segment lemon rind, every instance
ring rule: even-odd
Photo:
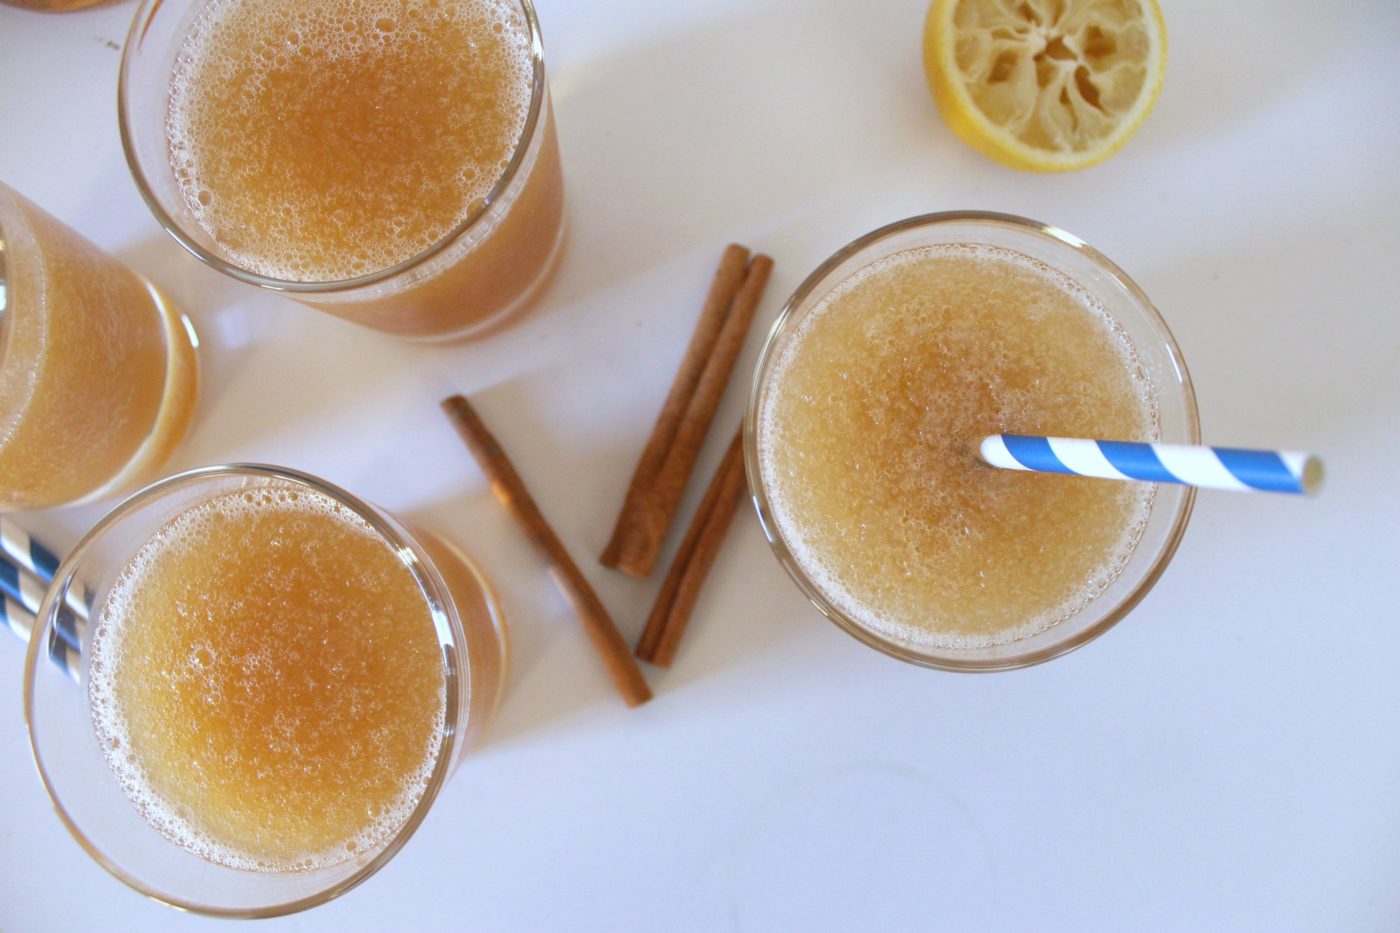
[[[957,75],[953,50],[953,9],[960,0],[935,0],[929,9],[925,22],[923,52],[925,72],[934,98],[945,120],[957,136],[978,152],[1008,167],[1035,172],[1070,172],[1097,165],[1119,151],[1135,133],[1151,112],[1161,91],[1167,62],[1167,35],[1163,14],[1157,0],[1142,0],[1149,32],[1149,54],[1146,64],[1147,82],[1133,108],[1101,145],[1083,152],[1060,153],[1028,146],[1003,128],[987,119]]]

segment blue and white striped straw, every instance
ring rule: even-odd
[[[50,579],[40,579],[26,567],[22,566],[7,553],[0,552],[0,594],[14,601],[29,614],[37,616]],[[56,620],[55,635],[76,651],[80,649],[81,643],[80,627],[86,622],[88,608],[85,601],[70,591],[64,611],[60,612]]]
[[[1129,442],[1005,434],[985,436],[979,443],[979,457],[992,466],[1007,469],[1086,476],[1110,479],[1161,482],[1235,491],[1265,491],[1313,495],[1320,489],[1323,477],[1322,460],[1311,454],[1289,451],[1271,451],[1189,445]]]
[[[38,580],[34,574],[11,559],[8,554],[0,554],[0,593],[19,602],[30,613],[37,613],[46,590],[46,586]]]
[[[9,596],[0,596],[0,612],[3,616],[4,625],[17,637],[27,643],[31,637],[35,620],[35,615]]]
[[[12,555],[9,546],[0,550],[0,594],[14,600],[30,614],[37,615],[43,598],[52,579],[51,567],[52,552],[30,538],[7,519],[4,531],[11,535],[10,542],[21,540],[25,545],[23,552],[26,557],[36,553],[45,557],[37,561],[21,560]],[[86,620],[88,611],[86,598],[70,590],[66,600],[67,610],[59,613],[54,634],[75,650],[79,650],[81,643],[80,628]]]
[[[33,539],[28,533],[11,519],[0,514],[0,550],[33,574],[46,585],[53,578],[61,561],[54,552]]]
[[[36,616],[15,600],[7,596],[0,596],[0,622],[23,641],[28,642],[32,636],[36,623]],[[81,666],[81,656],[77,647],[64,638],[59,637],[59,630],[55,629],[50,638],[47,650],[51,660],[56,665],[75,682],[79,681]]]
[[[0,516],[0,609],[5,627],[26,642],[31,638],[43,597],[60,563],[55,553],[35,540],[11,519]],[[80,669],[81,647],[81,628],[87,617],[86,600],[70,593],[65,605],[57,614],[56,623],[49,637],[48,654],[75,681]]]

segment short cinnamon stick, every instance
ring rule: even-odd
[[[669,667],[673,661],[681,638],[687,627],[701,588],[717,556],[724,537],[746,488],[741,431],[734,438],[697,511],[663,584],[636,649],[637,657],[659,666]]]
[[[717,307],[724,305],[726,292],[733,285],[735,268],[747,254],[741,247],[731,246],[723,257],[691,344],[637,469],[609,545],[602,555],[602,563],[641,578],[648,575],[654,566],[746,338],[774,263],[769,256],[757,255],[747,264],[742,281],[732,293],[718,330],[714,331]]]
[[[652,697],[651,691],[611,617],[540,511],[506,454],[464,396],[456,395],[443,401],[441,405],[491,484],[494,493],[517,521],[535,546],[547,560],[556,583],[574,608],[625,702],[634,708]]]

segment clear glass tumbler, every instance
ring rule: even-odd
[[[563,236],[563,178],[546,77],[539,23],[530,0],[511,0],[519,6],[514,16],[528,36],[532,67],[529,106],[522,133],[493,188],[461,222],[426,249],[392,266],[338,280],[312,281],[261,274],[236,256],[200,223],[176,180],[168,134],[172,73],[188,33],[209,0],[142,0],[125,45],[118,88],[120,132],[129,167],[144,199],[166,231],[193,255],[214,268],[241,281],[282,292],[300,302],[354,322],[403,337],[432,342],[456,340],[488,332],[531,305],[545,285],[561,249]],[[386,231],[398,222],[398,217],[384,216],[381,228]],[[373,30],[375,23],[358,23],[356,28]],[[370,107],[365,99],[345,106]]]
[[[197,341],[191,322],[147,281],[4,184],[0,184],[0,511],[43,508],[99,498],[149,479],[185,436],[195,407],[198,386]]]
[[[856,640],[897,658],[923,666],[958,671],[989,671],[1024,667],[1054,658],[1090,641],[1118,622],[1144,597],[1165,570],[1182,537],[1195,499],[1195,489],[1164,484],[1154,492],[1147,521],[1130,556],[1110,583],[1081,608],[1055,624],[1020,639],[986,646],[930,647],[926,642],[875,631],[839,606],[811,556],[804,559],[795,543],[788,540],[774,511],[773,478],[765,473],[760,423],[774,386],[775,364],[811,314],[837,288],[873,264],[898,253],[924,247],[959,244],[1012,250],[1064,275],[1099,301],[1134,346],[1158,412],[1158,441],[1199,444],[1199,425],[1193,388],[1179,350],[1164,321],[1141,290],[1121,269],[1076,237],[1056,228],[1010,215],[978,212],[947,212],[914,217],[873,231],[846,246],[811,273],[792,295],[770,333],[757,364],[745,422],[745,454],[749,482],[765,535],[783,567],[816,607]],[[1084,478],[1085,483],[1110,482]]]
[[[76,10],[102,3],[109,0],[0,0],[0,4],[44,12],[64,12]]]
[[[25,664],[24,710],[36,765],[60,818],[81,846],[113,875],[141,893],[178,908],[214,915],[249,918],[274,916],[307,909],[334,898],[368,878],[401,849],[422,822],[442,786],[485,725],[500,700],[508,659],[505,627],[492,589],[466,557],[438,537],[408,530],[392,516],[319,479],[287,469],[256,465],[225,465],[194,470],[165,479],[132,496],[103,519],[64,560],[40,610]],[[114,752],[95,718],[103,692],[94,688],[94,632],[111,618],[114,588],[145,545],[177,519],[214,500],[234,496],[251,502],[287,494],[319,497],[364,523],[355,525],[387,546],[391,566],[405,568],[435,630],[445,689],[442,730],[422,792],[400,825],[384,829],[378,840],[325,867],[279,870],[247,870],[206,859],[175,843],[145,818],[116,777],[108,756]],[[347,704],[342,677],[328,682],[339,704]],[[283,618],[275,605],[258,608],[271,626]],[[211,632],[211,651],[234,650]],[[346,760],[343,775],[354,775],[358,761]],[[194,587],[198,604],[212,587]],[[128,628],[144,621],[138,617],[127,620]]]

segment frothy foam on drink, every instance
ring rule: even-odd
[[[519,4],[504,0],[304,0],[289,4],[259,0],[212,0],[193,21],[174,64],[166,131],[172,173],[188,210],[233,262],[257,274],[289,281],[336,281],[381,271],[423,253],[468,219],[497,185],[528,118],[533,80],[532,39]]]
[[[401,776],[399,795],[354,833],[327,847],[282,858],[244,851],[211,833],[187,804],[174,803],[161,793],[138,753],[123,702],[123,680],[132,664],[124,656],[132,631],[144,623],[139,611],[142,590],[157,585],[171,554],[201,549],[218,526],[275,511],[291,518],[293,528],[298,518],[333,520],[341,530],[383,546],[366,520],[325,495],[308,491],[279,489],[220,496],[177,516],[139,550],[113,586],[99,614],[89,670],[89,703],[97,739],[120,786],[148,823],[179,846],[214,863],[249,871],[299,871],[329,867],[375,849],[406,822],[427,788],[444,735],[444,709],[440,690],[436,715],[417,767]],[[224,682],[213,675],[228,650],[215,631],[188,645],[188,652],[160,672],[168,681],[193,684],[211,706],[228,711],[237,698],[225,695]],[[242,675],[255,676],[286,665],[287,659],[275,657],[275,649],[265,646],[238,658]],[[145,746],[164,741],[165,735],[142,735]],[[217,771],[223,761],[205,761],[207,772]],[[216,622],[220,606],[209,609],[209,622]],[[360,767],[360,762],[345,761],[345,769]],[[269,622],[275,621],[275,607],[269,607]],[[294,820],[294,814],[282,813],[281,820]]]
[[[1113,584],[1131,558],[1150,516],[1154,494],[1150,484],[1116,484],[1117,532],[1108,534],[1102,556],[1064,597],[1022,616],[971,629],[960,626],[951,607],[967,597],[1020,604],[1034,601],[1028,576],[976,567],[975,552],[996,535],[1000,519],[993,507],[947,473],[949,463],[980,480],[1020,495],[1045,477],[994,474],[976,460],[970,446],[979,435],[999,432],[1058,433],[1038,429],[1047,406],[1068,406],[1081,421],[1093,423],[1099,398],[1093,389],[1077,399],[1075,386],[1007,381],[1027,348],[1013,313],[1035,328],[1065,317],[1070,308],[1083,315],[1107,362],[1128,375],[1108,391],[1127,398],[1127,422],[1148,440],[1158,436],[1157,402],[1144,368],[1126,332],[1101,303],[1067,276],[1022,253],[996,247],[957,244],[910,249],[884,258],[852,274],[807,312],[771,365],[768,391],[759,414],[758,451],[764,490],[781,538],[810,582],[836,609],[872,633],[916,649],[981,649],[1015,642],[1051,628],[1078,613]],[[963,321],[958,286],[930,299],[926,281],[902,293],[902,279],[932,262],[962,264],[971,289],[1002,275],[1018,277],[1041,294],[1020,297],[1002,329],[987,320]],[[944,418],[977,409],[986,415],[967,438],[948,439]],[[942,375],[922,368],[920,343],[933,343],[929,366],[972,352],[960,364],[969,371]],[[866,320],[832,323],[831,314],[862,300]],[[948,585],[935,578],[955,554],[958,563]],[[926,600],[946,601],[943,617],[928,617]],[[841,419],[839,426],[816,423],[842,404]],[[983,592],[980,579],[995,576],[997,591]],[[886,500],[867,490],[890,483]],[[1096,483],[1102,481],[1055,477],[1052,482]],[[842,358],[856,353],[869,354],[866,362]],[[891,430],[907,431],[910,436],[880,437]],[[1085,334],[1066,331],[1069,340],[1085,341]],[[821,366],[834,378],[823,380],[814,375]],[[823,496],[850,497],[833,506]],[[853,437],[831,437],[847,429]]]

